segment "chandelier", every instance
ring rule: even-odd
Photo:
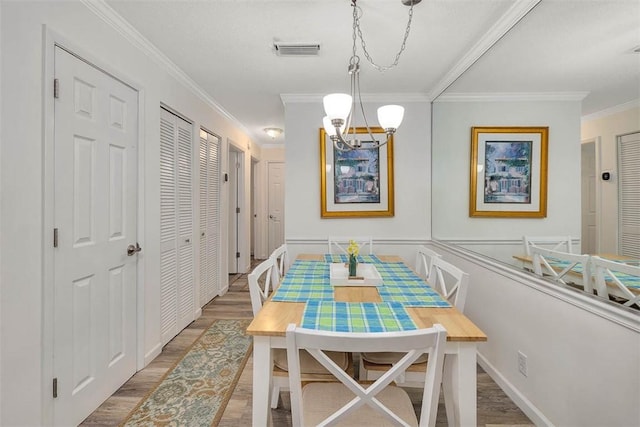
[[[356,136],[355,117],[359,106],[367,133],[373,143],[367,144],[366,149],[376,149],[386,144],[402,122],[404,111],[404,107],[397,105],[386,105],[378,108],[377,113],[379,125],[383,128],[386,135],[386,139],[383,143],[375,139],[367,120],[361,98],[359,74],[360,68],[360,58],[357,54],[356,47],[356,40],[360,39],[363,52],[366,58],[376,70],[383,72],[393,68],[398,64],[401,55],[405,48],[411,25],[414,4],[418,4],[421,0],[401,0],[403,5],[410,6],[408,20],[402,43],[393,63],[389,65],[382,66],[375,63],[366,49],[366,44],[360,26],[360,18],[363,12],[356,3],[357,0],[350,0],[353,11],[352,55],[349,60],[348,71],[350,78],[350,94],[336,93],[326,95],[323,99],[323,104],[326,116],[322,119],[325,131],[332,141],[336,150],[345,151],[364,148]]]

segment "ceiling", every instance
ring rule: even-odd
[[[361,58],[361,89],[364,94],[404,97],[419,95],[432,100],[443,94],[508,94],[559,93],[583,97],[581,114],[586,115],[640,99],[640,53],[633,52],[640,47],[640,0],[424,0],[414,7],[411,32],[398,66],[381,74],[367,63],[358,43],[358,51]],[[109,6],[165,55],[244,128],[255,142],[267,144],[284,142],[287,133],[273,140],[261,130],[267,127],[284,127],[284,109],[281,96],[320,95],[333,92],[348,92],[347,66],[352,47],[352,8],[349,0],[105,0]],[[376,63],[385,65],[392,62],[400,46],[410,10],[398,0],[356,0],[362,11],[361,26],[368,50]],[[284,57],[274,54],[273,41],[320,43],[319,56]]]

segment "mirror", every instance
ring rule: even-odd
[[[565,12],[562,2],[541,3],[435,99],[432,106],[432,234],[434,239],[457,245],[489,257],[518,270],[531,269],[531,264],[516,257],[524,254],[523,235],[543,236],[571,235],[574,253],[617,253],[617,184],[616,180],[601,181],[599,172],[616,167],[616,136],[638,131],[636,112],[634,124],[622,129],[606,129],[611,135],[599,137],[604,133],[583,120],[577,107],[581,104],[582,114],[596,103],[621,90],[616,83],[594,88],[583,100],[570,97],[570,91],[581,87],[567,80],[567,76],[558,74],[557,81],[538,81],[536,75],[544,75],[554,62],[547,60],[547,52],[556,52],[581,40],[591,40],[593,35],[565,30],[562,37],[554,38],[540,33],[546,31],[557,34],[552,27],[563,25],[563,19],[550,19],[556,11],[560,17]],[[469,218],[469,192],[471,129],[475,126],[549,126],[548,211],[546,218]],[[586,196],[581,195],[582,147],[576,140],[593,146],[586,155],[597,153],[592,175],[584,178],[597,188],[601,211],[599,249],[590,239],[582,238],[583,211],[591,206],[580,204]],[[527,62],[527,75],[541,87],[556,90],[553,94],[541,92],[537,98],[526,91],[534,89],[519,75],[510,76],[505,65],[523,58],[521,54],[525,44],[533,59]],[[591,2],[579,13],[582,31],[589,32],[595,27],[590,23],[604,3]],[[583,66],[607,75],[603,65],[608,59],[590,54],[592,62]],[[637,99],[638,72],[636,67],[633,90],[626,91]],[[630,5],[618,2],[610,5],[618,13]],[[583,294],[582,287],[558,284]],[[621,33],[627,34],[628,20],[621,24]],[[615,104],[601,106],[600,110],[622,104],[620,97]],[[600,300],[606,298],[594,292],[589,295]],[[609,302],[613,306],[628,310],[617,302]],[[584,41],[575,51],[584,50]]]

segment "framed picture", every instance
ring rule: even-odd
[[[470,217],[505,217],[528,218],[545,218],[547,213],[547,167],[548,127],[472,127],[470,173]]]
[[[320,193],[321,217],[328,218],[394,217],[393,153],[393,136],[387,144],[377,148],[371,148],[374,144],[371,137],[365,128],[356,128],[356,134],[362,145],[361,149],[342,151],[335,148],[332,141],[323,128],[320,128],[320,175],[321,189]],[[373,137],[377,140],[382,142],[387,139],[383,128],[371,128]]]

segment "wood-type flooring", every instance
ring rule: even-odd
[[[82,426],[116,426],[122,422],[128,414],[154,387],[165,373],[171,368],[189,346],[217,319],[235,319],[252,318],[252,313],[246,274],[230,276],[231,283],[228,291],[224,296],[216,298],[204,307],[200,318],[193,322],[164,347],[161,354],[142,370],[138,372],[88,417],[83,421]],[[532,422],[526,416],[482,369],[478,366],[478,417],[478,425],[487,427],[532,426]],[[252,359],[250,357],[219,424],[220,427],[251,426],[252,366]],[[277,427],[291,425],[289,407],[288,393],[282,392],[279,408],[272,411],[273,425]],[[436,426],[447,426],[443,401],[441,396]]]

